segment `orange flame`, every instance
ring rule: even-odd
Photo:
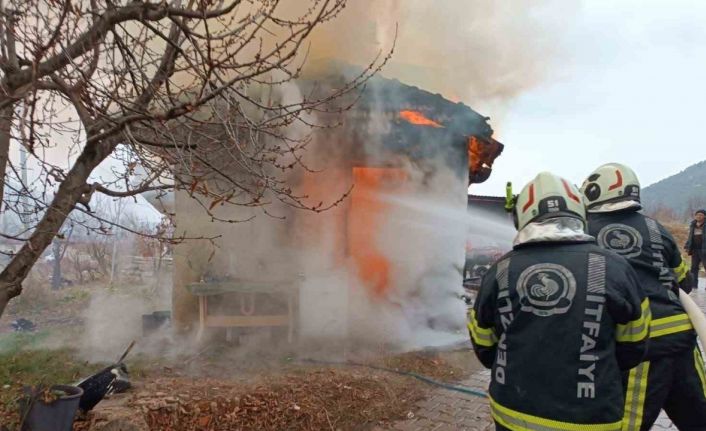
[[[379,234],[384,225],[386,214],[390,209],[388,204],[382,199],[380,193],[393,184],[403,183],[407,178],[406,172],[399,169],[360,167],[353,167],[353,174],[355,186],[351,195],[351,204],[348,216],[348,250],[357,268],[359,278],[368,289],[376,296],[383,296],[391,286],[393,281],[391,277],[392,264],[377,246],[376,241]]]
[[[430,119],[420,112],[411,110],[402,110],[399,114],[402,119],[412,124],[417,125],[433,127],[438,128],[442,128],[443,126],[437,122]]]
[[[485,138],[481,138],[474,136],[469,137],[467,146],[469,167],[469,175],[472,182],[476,183],[485,181],[488,177],[495,159],[500,155],[503,149],[503,145],[491,137]]]
[[[483,164],[487,158],[487,156],[483,154],[484,147],[481,143],[475,136],[470,136],[467,148],[468,152],[469,170],[471,174],[475,174],[479,173],[481,169]]]

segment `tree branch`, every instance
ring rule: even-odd
[[[109,30],[119,23],[136,20],[159,21],[171,15],[176,16],[205,19],[213,18],[225,15],[234,10],[236,6],[240,4],[242,0],[235,0],[228,8],[207,12],[198,13],[194,11],[185,10],[168,6],[167,2],[157,4],[142,2],[132,2],[123,7],[108,9],[104,14],[99,16],[96,22],[79,36],[76,41],[69,45],[66,49],[59,53],[38,64],[35,69],[37,73],[33,75],[33,70],[25,69],[18,72],[9,74],[0,82],[0,86],[13,90],[17,90],[30,83],[32,79],[40,79],[66,66],[73,60],[83,55],[106,36]]]
[[[153,186],[145,185],[132,190],[122,191],[117,191],[111,190],[99,184],[94,183],[93,188],[96,191],[108,196],[119,198],[130,197],[134,196],[150,191],[166,190],[170,190],[174,189],[174,185],[165,185]]]

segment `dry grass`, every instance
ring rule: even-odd
[[[689,226],[686,224],[672,221],[668,221],[662,223],[673,236],[676,242],[680,249],[682,249],[687,239],[689,231]]]

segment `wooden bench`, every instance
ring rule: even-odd
[[[296,322],[296,306],[298,298],[297,283],[290,281],[259,281],[239,279],[233,279],[225,281],[192,283],[186,286],[189,292],[198,297],[199,309],[199,325],[197,338],[201,339],[206,328],[281,327],[287,327],[287,341],[292,344]],[[209,314],[209,300],[227,295],[239,299],[241,303],[241,315],[228,312],[224,314]],[[286,312],[275,314],[263,314],[257,309],[256,304],[258,296],[269,296],[276,295],[280,296],[286,304]],[[243,308],[248,308],[244,313]]]

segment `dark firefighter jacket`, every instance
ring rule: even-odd
[[[696,226],[696,221],[692,219],[690,226],[688,238],[684,248],[688,251],[692,251],[692,244],[694,236],[694,230],[700,227]],[[702,255],[706,255],[706,239],[702,239],[702,244],[700,252]],[[702,238],[706,238],[706,222],[700,228],[703,232]]]
[[[688,267],[682,260],[679,250],[673,238],[668,231],[656,221],[632,209],[607,213],[590,213],[588,217],[588,229],[590,234],[596,237],[599,246],[612,251],[626,258],[636,270],[641,287],[649,299],[652,317],[650,332],[650,346],[647,359],[652,360],[660,357],[694,349],[696,340],[694,330],[686,313],[673,289],[677,281],[684,279],[688,273]]]
[[[489,269],[484,278],[474,307],[469,316],[469,328],[475,352],[484,366],[493,369],[489,391],[492,415],[496,421],[512,430],[550,430],[620,431],[624,399],[620,372],[642,362],[647,346],[649,319],[649,304],[639,288],[636,274],[627,261],[589,242],[541,243],[519,245]]]

